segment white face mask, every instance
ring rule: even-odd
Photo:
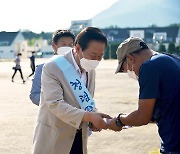
[[[66,47],[62,47],[58,48],[57,53],[58,55],[62,55],[72,49],[71,47],[65,46]]]
[[[84,55],[82,59],[80,59],[80,64],[82,68],[88,72],[96,68],[98,65],[100,61],[96,60],[92,60],[86,59],[85,60]]]
[[[133,79],[138,80],[138,76],[136,75],[134,71],[127,70],[127,73],[129,77]]]
[[[132,71],[130,71],[128,67],[128,62],[127,65],[127,73],[129,77],[133,79],[138,80],[138,77],[133,70],[133,64],[132,67]]]

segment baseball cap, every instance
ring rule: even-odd
[[[118,62],[118,66],[115,73],[121,72],[121,70],[120,70],[122,66],[123,60],[125,59],[126,55],[131,53],[139,51],[144,49],[148,49],[148,47],[142,39],[138,37],[129,37],[129,38],[122,42],[118,47],[117,51],[116,51]]]

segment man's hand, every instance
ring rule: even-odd
[[[100,129],[96,128],[90,121],[89,125],[89,129],[94,132],[99,132],[103,129],[99,128]]]
[[[100,129],[106,129],[108,128],[108,124],[102,119],[105,118],[111,119],[111,117],[109,115],[101,113],[93,112],[86,112],[83,118],[83,121],[90,122],[94,125],[93,126],[99,130]]]
[[[109,122],[108,127],[109,129],[115,131],[121,131],[122,129],[122,127],[118,127],[116,124],[116,118],[114,118]]]

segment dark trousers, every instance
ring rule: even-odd
[[[71,149],[70,154],[83,154],[82,138],[82,130],[77,130],[77,131],[73,144]]]
[[[32,67],[31,66],[32,72],[28,77],[32,76],[33,74],[34,76],[35,71],[35,67],[36,66]]]
[[[21,69],[15,69],[14,73],[12,77],[12,81],[13,80],[15,75],[17,71],[19,71],[22,79],[24,81],[23,75]]]

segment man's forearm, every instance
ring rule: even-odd
[[[145,125],[149,123],[152,117],[154,107],[156,99],[152,98],[154,99],[140,99],[138,105],[139,103],[138,109],[134,111],[127,115],[121,115],[120,119],[123,124],[129,126],[138,126]]]
[[[150,120],[146,117],[140,113],[141,112],[137,110],[129,114],[125,115],[121,115],[120,118],[121,121],[124,125],[129,126],[139,126],[148,124],[148,123]]]

